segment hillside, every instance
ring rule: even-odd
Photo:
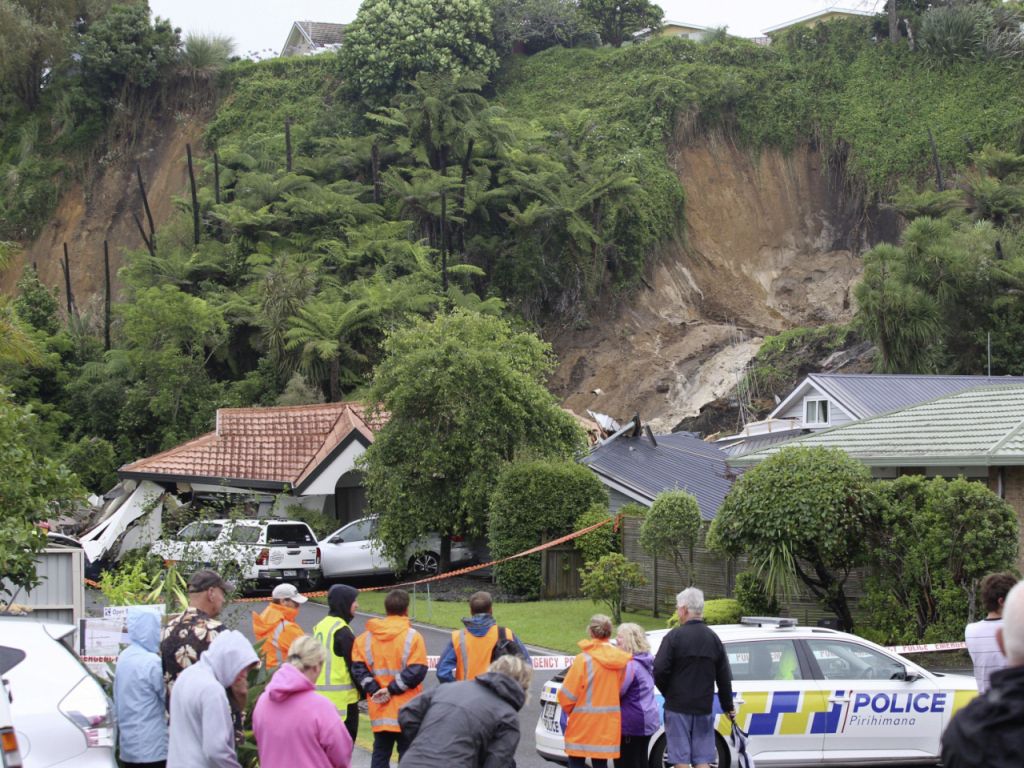
[[[794,328],[851,322],[866,251],[877,243],[898,243],[906,221],[888,205],[897,188],[924,188],[935,174],[929,131],[945,178],[973,173],[972,152],[988,144],[1017,150],[1024,138],[1020,58],[943,58],[873,40],[868,22],[842,22],[796,32],[768,48],[729,38],[705,44],[670,38],[616,49],[559,49],[507,57],[490,84],[424,80],[391,111],[372,116],[349,92],[339,56],[230,65],[195,100],[193,82],[169,80],[133,123],[132,141],[94,130],[100,161],[74,165],[57,140],[37,143],[28,153],[6,126],[0,146],[11,171],[0,194],[6,237],[31,232],[0,283],[10,293],[25,264],[36,264],[42,284],[63,290],[60,249],[68,243],[75,299],[94,333],[101,304],[103,240],[111,243],[117,297],[114,337],[128,339],[135,368],[127,376],[119,355],[61,351],[50,375],[65,389],[52,396],[37,381],[16,383],[25,399],[121,414],[118,422],[61,418],[53,428],[74,440],[100,436],[120,459],[165,446],[201,430],[219,404],[275,403],[296,370],[308,383],[304,396],[348,397],[366,383],[388,324],[445,303],[503,302],[508,314],[540,330],[559,358],[550,386],[568,407],[627,416],[636,410],[663,430],[737,387],[765,337]],[[439,145],[417,125],[430,98],[464,113]],[[145,220],[134,175],[137,164],[146,182],[157,232],[156,255],[147,254],[132,216]],[[325,360],[298,344],[297,317],[308,309],[302,332],[330,334],[348,356]],[[141,296],[181,324],[172,343],[132,328],[151,310]],[[194,245],[184,144],[197,154],[201,242]],[[52,207],[18,208],[19,194],[52,183]],[[330,325],[354,306],[369,307],[373,321],[350,328]],[[176,390],[145,362],[155,354],[183,377]],[[1003,234],[1000,247],[1016,265],[1021,238]],[[218,152],[219,187],[214,188],[213,150]]]

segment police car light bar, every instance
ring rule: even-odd
[[[773,626],[781,628],[787,628],[797,626],[797,620],[793,618],[783,617],[741,617],[740,624],[750,626]]]

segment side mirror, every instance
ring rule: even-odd
[[[906,666],[902,666],[894,672],[891,679],[900,680],[907,682],[914,682],[922,677],[918,672],[909,670]]]
[[[2,683],[7,693],[9,703],[13,705],[13,694],[11,690],[10,685],[7,679],[2,679]]]
[[[340,536],[335,536],[329,539],[327,543],[334,544],[344,543],[343,537],[339,535]]]

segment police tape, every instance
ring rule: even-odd
[[[549,656],[535,656],[531,659],[534,670],[545,670],[554,671],[568,668],[573,662],[575,657],[566,655],[553,655]],[[111,655],[79,655],[81,662],[88,664],[97,664],[116,663],[118,657]],[[427,666],[429,671],[435,671],[441,656],[427,656]]]
[[[963,640],[956,642],[951,642],[886,646],[887,650],[900,654],[908,654],[928,652],[950,651],[966,649],[966,644]]]

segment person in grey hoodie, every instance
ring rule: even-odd
[[[414,698],[399,710],[399,722],[404,737],[411,742],[399,762],[402,768],[435,768],[440,765],[450,768],[507,768],[514,765],[514,755],[520,739],[518,712],[525,704],[533,667],[517,655],[504,655],[495,660],[486,672],[473,679],[436,687]]]
[[[238,631],[222,631],[197,661],[180,673],[173,688],[170,705],[170,726],[167,768],[241,768],[236,755],[232,716],[228,698],[229,692],[242,699],[248,690],[247,673],[259,664],[259,659],[248,640]]]
[[[165,764],[168,746],[168,730],[165,712],[165,695],[161,660],[158,652],[160,640],[160,614],[155,606],[133,606],[127,609],[127,628],[130,645],[119,653],[114,681],[114,704],[118,727],[119,749],[120,759],[125,768],[162,768]]]

